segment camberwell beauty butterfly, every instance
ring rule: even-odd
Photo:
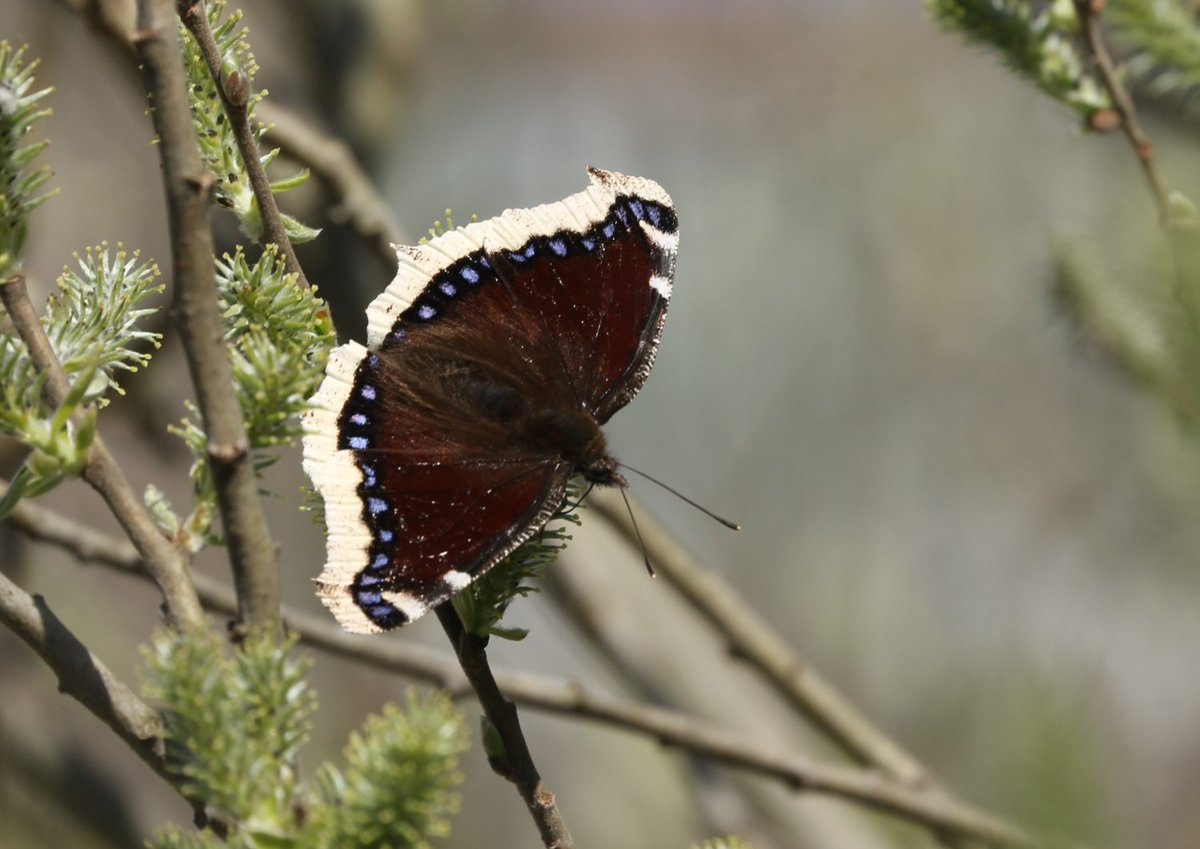
[[[443,234],[418,247],[398,247],[399,273],[369,307],[367,348],[352,342],[332,350],[323,382],[305,416],[304,467],[324,501],[328,531],[326,567],[317,581],[319,596],[348,632],[378,632],[408,623],[462,589],[535,534],[564,501],[567,481],[575,473],[596,484],[624,485],[599,427],[638,392],[653,363],[670,295],[678,243],[677,220],[670,196],[651,180],[589,169],[590,187],[557,203],[515,210]]]

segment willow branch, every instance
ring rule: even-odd
[[[393,212],[381,196],[345,141],[322,133],[291,111],[263,100],[256,108],[266,127],[265,138],[271,145],[279,148],[288,156],[304,166],[320,181],[335,203],[329,214],[336,223],[345,223],[367,246],[390,274],[396,269],[396,253],[392,245],[410,241],[394,218]]]
[[[465,630],[452,604],[446,602],[436,607],[436,613],[453,647],[463,671],[475,692],[487,718],[497,731],[503,743],[504,751],[500,756],[489,754],[489,762],[495,770],[515,785],[534,820],[546,849],[573,849],[575,844],[557,807],[554,794],[545,786],[535,765],[522,731],[515,705],[501,692],[490,667],[486,654],[486,640]]]
[[[172,0],[138,0],[138,30],[132,38],[141,61],[145,86],[150,95],[167,197],[174,273],[172,310],[184,345],[208,439],[207,460],[212,473],[238,591],[240,619],[248,626],[279,628],[279,591],[274,547],[264,515],[226,347],[214,273],[213,248],[208,215],[212,177],[203,166],[193,128]]]
[[[230,825],[222,813],[207,810],[201,801],[187,797],[185,783],[169,769],[162,733],[161,717],[134,692],[116,677],[70,630],[53,612],[41,596],[27,593],[0,572],[0,621],[35,651],[58,678],[59,691],[73,698],[116,733],[142,761],[193,805],[198,823],[204,823],[219,831],[227,831]]]
[[[90,448],[82,476],[102,497],[129,537],[163,595],[169,617],[174,625],[183,630],[203,627],[205,622],[203,611],[187,573],[187,562],[183,554],[167,540],[102,439],[97,434]],[[0,296],[14,328],[26,346],[34,365],[45,378],[43,395],[50,406],[59,407],[69,393],[70,385],[29,298],[24,278],[18,275],[0,283]]]
[[[1103,86],[1109,95],[1120,120],[1120,125],[1138,161],[1155,200],[1161,221],[1168,222],[1170,218],[1169,189],[1153,152],[1153,145],[1143,131],[1131,96],[1121,81],[1110,53],[1100,23],[1100,12],[1103,7],[1103,0],[1073,0],[1085,46]]]
[[[177,0],[178,13],[185,26],[196,40],[218,90],[237,143],[256,201],[266,239],[275,245],[284,259],[287,272],[296,275],[300,285],[307,287],[308,282],[298,262],[263,165],[249,114],[250,93],[248,77],[241,71],[236,69],[225,75],[218,46],[210,26],[203,0]]]
[[[159,716],[85,647],[52,611],[41,596],[29,595],[0,572],[0,621],[34,650],[57,676],[60,691],[76,700],[117,734],[137,755],[161,776],[174,785],[176,781],[166,771]]]
[[[853,801],[939,832],[976,840],[992,846],[1028,849],[1046,844],[1009,822],[934,793],[907,788],[881,776],[857,769],[828,765],[780,752],[778,747],[765,747],[676,710],[655,707],[597,693],[574,682],[534,674],[495,669],[494,680],[507,698],[527,707],[568,717],[589,719],[619,730],[654,737],[659,743],[711,761],[777,779],[793,789],[825,794]],[[357,662],[433,683],[455,694],[464,693],[463,672],[452,659],[422,645],[352,636],[323,618],[285,610],[286,623],[306,644]]]
[[[675,710],[649,706],[595,692],[576,683],[547,676],[497,669],[493,677],[500,690],[512,701],[539,711],[599,722],[621,731],[649,736],[662,744],[720,764],[772,777],[795,789],[825,794],[862,804],[943,833],[980,841],[992,846],[1022,849],[1039,845],[1039,841],[1009,822],[933,793],[907,788],[878,775],[849,768],[826,765],[780,752],[777,747],[761,747],[735,734]],[[307,645],[374,668],[438,685],[458,698],[473,692],[456,660],[424,645],[392,640],[367,639],[344,632],[326,617],[307,614],[283,607],[285,625]],[[32,537],[69,550],[84,561],[94,562],[146,578],[136,551],[124,542],[24,500],[5,519]],[[198,573],[195,577],[198,592],[207,608],[227,613],[236,613],[237,601],[231,589]]]
[[[543,587],[563,610],[567,618],[611,664],[629,687],[644,698],[661,701],[660,687],[646,671],[636,652],[625,649],[620,640],[615,639],[601,612],[605,606],[605,600],[597,598],[584,587],[574,578],[570,569],[554,569],[547,577]],[[966,846],[961,835],[947,830],[943,823],[930,823],[934,838],[943,845],[955,849]],[[936,787],[926,786],[919,789],[929,796],[936,792]]]

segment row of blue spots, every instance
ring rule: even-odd
[[[387,587],[388,571],[392,564],[391,557],[388,553],[376,550],[379,545],[390,543],[394,537],[393,531],[386,528],[374,527],[375,544],[371,546],[372,552],[369,563],[356,577],[351,593],[356,603],[368,618],[385,628],[405,624],[407,617],[392,605],[383,600],[382,591]],[[389,502],[385,499],[376,495],[365,495],[364,502],[370,525],[388,521]],[[358,467],[364,478],[359,491],[366,492],[375,489],[379,484],[377,469],[374,463],[360,463]]]
[[[383,627],[391,627],[407,622],[407,617],[395,607],[383,600],[382,592],[387,586],[387,572],[391,565],[391,559],[387,553],[375,552],[370,563],[356,578],[352,591],[354,600],[368,617]]]
[[[558,258],[565,258],[575,249],[581,248],[588,253],[595,251],[600,240],[613,240],[620,228],[628,229],[632,220],[645,221],[656,227],[662,227],[665,221],[673,231],[674,225],[664,207],[655,202],[633,197],[621,197],[616,200],[607,217],[586,234],[564,230],[547,237],[533,239],[519,249],[503,253],[507,260],[519,265],[525,264],[536,258],[540,251],[546,249]],[[422,322],[433,321],[441,312],[442,300],[452,300],[466,294],[460,287],[460,281],[473,289],[485,280],[479,268],[491,273],[492,269],[485,251],[478,251],[460,259],[434,276],[433,282],[405,312],[404,317]],[[404,337],[399,321],[389,337],[396,342]]]
[[[392,542],[394,533],[390,526],[392,522],[390,501],[380,492],[379,470],[376,462],[366,460],[371,455],[359,455],[354,460],[363,479],[357,490],[363,505],[363,518],[374,538],[370,562],[356,577],[350,590],[352,599],[369,619],[386,629],[406,623],[408,616],[382,599],[382,591],[387,588],[388,571],[392,565],[390,555],[377,549]],[[372,434],[370,430],[375,413],[374,406],[379,397],[378,385],[372,381],[372,376],[382,364],[377,352],[368,353],[359,369],[341,421],[347,447],[358,452],[370,448]]]
[[[391,557],[387,553],[376,551],[371,556],[370,564],[357,575],[352,591],[355,602],[371,620],[385,627],[401,624],[408,618],[392,605],[383,600],[382,591],[387,587],[387,573],[392,564]],[[391,538],[390,530],[387,537]],[[384,536],[381,531],[378,536]]]
[[[370,428],[372,423],[371,406],[377,399],[377,386],[365,379],[379,363],[378,356],[371,352],[359,367],[352,389],[339,422],[341,447],[356,451],[362,451],[370,448],[371,439]]]
[[[536,254],[536,243],[530,242],[522,249],[510,252],[507,255],[510,260],[516,263],[521,264],[528,260],[533,259]]]
[[[438,296],[447,300],[452,300],[463,294],[457,282],[452,278],[454,273],[462,281],[472,288],[478,285],[482,279],[481,273],[473,266],[476,262],[486,269],[490,268],[484,254],[479,254],[463,258],[455,265],[437,274],[434,278],[434,286],[425,290],[416,302],[405,311],[404,316],[427,322],[435,318],[440,313]],[[404,337],[404,330],[397,325],[390,334],[393,340],[398,340]]]

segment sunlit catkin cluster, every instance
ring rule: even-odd
[[[26,137],[37,121],[51,113],[39,103],[53,90],[48,88],[32,92],[37,61],[25,62],[24,48],[14,48],[6,41],[0,41],[0,281],[21,271],[20,258],[27,234],[29,213],[49,195],[38,192],[51,176],[47,166],[31,167],[31,162],[48,146],[48,141],[27,142]]]
[[[1036,84],[1042,91],[1088,118],[1097,111],[1110,108],[1109,96],[1088,70],[1077,39],[1078,24],[1071,0],[1055,0],[1049,3],[1035,3],[1024,0],[926,0],[926,5],[937,20],[949,29],[957,31],[969,40],[996,49],[1007,66]]]
[[[251,239],[260,240],[263,230],[262,219],[220,91],[198,44],[184,25],[180,22],[179,29],[189,84],[189,99],[202,157],[214,180],[214,201],[232,210],[244,233]],[[226,0],[211,0],[205,6],[221,61],[221,85],[228,85],[232,81],[247,92],[244,108],[256,142],[261,142],[266,128],[254,118],[254,108],[268,92],[253,90],[253,78],[259,69],[249,45],[240,9],[226,14]],[[281,215],[290,241],[297,244],[315,238],[319,231],[308,227],[290,216]],[[309,174],[304,170],[271,183],[273,193],[281,193],[303,185]],[[271,149],[261,154],[260,160],[264,169],[277,159],[279,149]]]

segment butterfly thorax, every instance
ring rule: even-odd
[[[608,455],[608,447],[599,424],[588,410],[554,403],[551,397],[532,398],[533,392],[520,390],[476,363],[458,363],[444,374],[450,396],[460,399],[469,414],[492,422],[514,436],[521,445],[534,451],[556,454],[570,464],[591,483],[623,485],[624,481],[617,472],[617,461]]]
[[[535,451],[558,455],[592,483],[603,485],[624,485],[624,480],[617,472],[617,463],[607,452],[606,440],[596,420],[586,409],[558,405],[545,401],[539,403],[506,382],[472,364],[459,366],[448,371],[446,378],[451,394],[464,402],[471,413],[503,427],[505,431],[514,434],[522,445]]]
[[[552,407],[534,410],[522,423],[523,432],[530,445],[545,450],[556,451],[590,482],[602,485],[624,485],[624,481],[616,471],[617,463],[607,452],[606,440],[597,422],[587,411]]]

